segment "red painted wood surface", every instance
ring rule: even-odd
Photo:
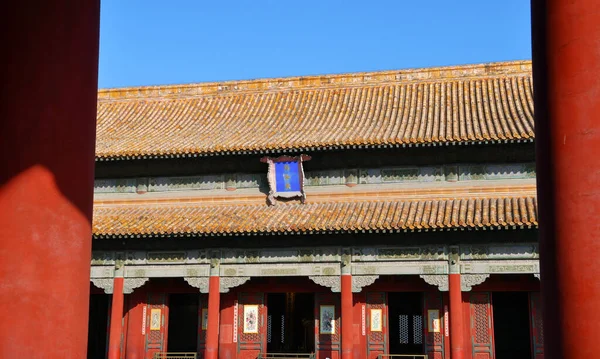
[[[127,323],[125,337],[125,359],[140,359],[144,358],[145,347],[144,346],[144,336],[142,333],[145,329],[141,328],[144,324],[144,313],[143,309],[146,305],[146,301],[147,295],[144,289],[140,288],[135,290],[133,293],[126,296],[127,308]]]
[[[154,353],[166,351],[167,347],[168,325],[168,314],[167,295],[163,293],[149,293],[148,297],[146,317],[145,344],[145,359],[153,359]],[[152,310],[160,310],[159,325],[152,329],[153,325]]]
[[[367,343],[367,359],[377,359],[380,354],[388,354],[389,350],[388,345],[389,336],[388,325],[388,316],[387,293],[383,292],[368,292],[366,295],[366,317],[365,319]],[[382,314],[382,320],[381,331],[371,331],[371,310],[381,310]]]
[[[237,351],[237,359],[256,359],[260,353],[266,353],[266,348],[267,312],[264,301],[264,293],[253,292],[253,293],[240,292],[238,295],[238,328]],[[258,314],[257,333],[244,333],[244,307],[248,305],[257,305],[259,313]]]
[[[425,352],[428,356],[429,359],[444,359],[444,310],[442,300],[442,293],[438,291],[429,291],[424,293],[424,318],[425,322],[424,324]],[[439,314],[439,332],[429,332],[428,323],[428,310],[437,310]]]
[[[205,359],[218,359],[218,353],[219,318],[220,308],[220,276],[211,276],[209,280],[209,291],[208,300],[205,307],[201,301],[200,310],[200,315],[203,307],[208,310],[208,322],[206,326]],[[200,330],[202,327],[202,319],[199,323]],[[204,334],[201,329],[200,338]]]
[[[353,339],[353,326],[354,322],[352,309],[353,309],[352,277],[350,274],[345,274],[341,276],[341,312],[342,318],[341,339],[342,359],[352,359]]]
[[[367,357],[366,313],[367,312],[366,295],[367,293],[363,290],[362,292],[354,293],[353,297],[354,303],[353,315],[354,321],[354,335],[353,358],[358,359],[366,359]]]
[[[0,70],[0,209],[0,304],[0,358],[35,358],[43,354],[45,358],[80,359],[86,356],[89,305],[91,240],[99,31],[99,1],[33,0],[3,2],[0,35],[4,60]]]
[[[109,340],[108,359],[119,359],[120,357],[121,346],[122,324],[124,300],[123,287],[124,279],[121,277],[115,277],[113,281],[113,292],[112,297],[110,321]]]
[[[600,72],[600,2],[596,0],[532,0],[533,71],[534,87],[538,197],[539,204],[541,277],[544,303],[545,340],[545,356],[550,359],[557,358],[565,359],[598,357],[598,340],[600,329],[600,267],[597,263],[600,256],[600,232],[598,228],[600,213],[600,197],[597,192],[600,185],[600,121],[600,83],[598,79]]]
[[[449,274],[449,306],[450,336],[452,359],[465,359],[465,331],[463,306],[460,274]]]
[[[237,293],[233,292],[230,292],[221,294],[220,313],[219,344],[219,359],[235,359],[237,355],[237,340],[239,328],[237,326],[236,321],[237,317],[235,317],[234,313],[238,312],[236,305],[239,306],[238,302]]]
[[[494,359],[493,331],[492,311],[491,300],[491,296],[489,292],[475,292],[470,294],[470,333],[471,343],[472,359]]]
[[[324,359],[328,358],[333,359],[340,359],[341,353],[341,320],[340,316],[341,312],[340,303],[340,295],[336,293],[326,292],[315,293],[315,349],[317,353],[317,359]],[[320,334],[320,308],[322,305],[335,306],[335,313],[334,334]]]
[[[544,359],[544,328],[542,314],[542,301],[540,292],[530,292],[529,297],[530,325],[531,338],[532,358],[537,359]]]

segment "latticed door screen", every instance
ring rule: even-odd
[[[285,342],[285,315],[270,315],[270,313],[267,317],[267,343],[274,343],[278,341],[282,344],[286,343]],[[274,332],[278,329],[280,334],[278,338],[274,338]]]
[[[366,316],[367,348],[367,359],[376,359],[381,354],[388,354],[388,341],[387,316],[386,293],[382,292],[366,293]],[[380,321],[377,323],[371,323],[372,320]]]
[[[494,359],[493,332],[491,297],[490,292],[476,292],[470,294],[470,327],[472,347],[472,355],[473,359]]]
[[[267,330],[267,323],[266,308],[264,304],[264,293],[239,293],[238,298],[238,339],[237,346],[238,354],[237,359],[254,359],[258,358],[259,354],[266,352]]]
[[[340,297],[338,293],[315,293],[315,309],[314,314],[316,319],[315,322],[315,349],[317,353],[317,359],[324,359],[328,358],[333,359],[340,359],[341,341]],[[328,333],[323,333],[321,325],[321,306],[326,306],[325,313],[327,312],[327,309],[334,307],[334,317],[332,320],[330,328],[333,329]]]
[[[199,294],[198,319],[198,353],[201,358],[204,354],[206,342],[206,336],[208,313],[208,299],[206,294]]]
[[[544,336],[542,316],[542,303],[541,299],[540,292],[531,292],[529,295],[529,301],[531,337],[531,345],[533,357],[535,359],[544,359]]]
[[[417,332],[424,333],[425,337],[425,352],[428,356],[429,359],[444,359],[444,340],[443,335],[444,331],[443,314],[443,304],[441,292],[424,292],[424,313],[420,321],[421,325],[420,328],[414,328],[415,336]],[[429,320],[433,321],[436,319],[435,315],[437,312],[437,322],[429,324]],[[417,340],[416,335],[414,340]]]
[[[152,359],[155,353],[166,351],[167,342],[168,310],[166,294],[158,293],[149,293],[146,309],[145,346],[146,359]]]

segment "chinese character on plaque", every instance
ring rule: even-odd
[[[311,159],[307,154],[293,157],[287,156],[281,156],[277,158],[263,157],[260,161],[269,165],[268,172],[269,193],[267,200],[269,205],[275,205],[275,197],[286,198],[293,198],[300,197],[301,203],[305,203],[306,197],[304,191],[304,176],[302,163]]]

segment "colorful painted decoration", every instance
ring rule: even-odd
[[[275,197],[290,198],[299,197],[303,204],[306,198],[304,191],[304,175],[302,163],[311,159],[311,157],[306,155],[294,156],[296,157],[285,156],[281,156],[277,158],[263,157],[260,161],[269,164],[268,175],[268,179],[270,190],[267,198],[269,205],[275,205]]]
[[[428,332],[432,333],[437,333],[441,331],[440,315],[440,311],[438,310],[429,310],[427,311],[428,315]]]
[[[320,308],[320,334],[331,334],[331,335],[335,334],[335,306],[331,305],[321,305]]]
[[[202,308],[201,315],[201,321],[202,321],[201,325],[201,329],[203,330],[207,330],[208,314],[208,309],[206,308]]]
[[[258,333],[259,305],[244,305],[243,331],[243,333]]]
[[[150,322],[150,330],[160,330],[161,328],[161,309],[151,309]]]
[[[375,332],[380,332],[383,330],[382,325],[383,317],[382,313],[382,309],[371,309],[370,314],[370,331]]]

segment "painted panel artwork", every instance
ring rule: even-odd
[[[382,330],[382,322],[383,318],[382,311],[381,309],[371,309],[370,316],[370,330],[373,332],[381,332]]]
[[[269,166],[267,175],[269,186],[269,193],[267,199],[269,205],[275,205],[275,197],[286,198],[300,198],[301,202],[305,203],[303,162],[310,160],[312,158],[306,155],[294,156],[296,157],[286,156],[281,156],[277,158],[264,157],[260,160]]]
[[[150,330],[160,330],[161,328],[161,309],[151,309],[150,322]]]
[[[201,329],[203,330],[207,330],[208,314],[208,309],[206,308],[202,308],[201,317],[201,321],[202,321],[201,325]]]
[[[320,308],[320,334],[335,334],[335,306],[331,305],[321,305]]]
[[[436,333],[440,332],[441,327],[440,318],[440,311],[438,310],[429,310],[427,311],[428,315],[428,332],[433,333],[431,332]]]
[[[259,310],[258,305],[244,305],[243,333],[258,333],[258,328]]]

